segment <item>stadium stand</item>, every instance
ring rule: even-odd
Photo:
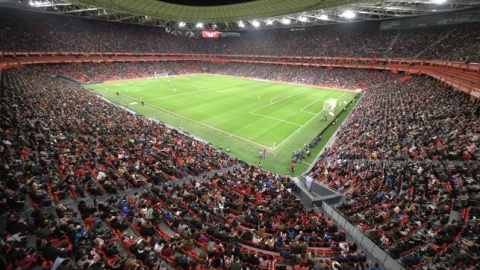
[[[371,238],[410,267],[417,268],[433,261],[433,265],[450,269],[466,265],[471,261],[465,259],[465,252],[459,252],[458,243],[464,241],[468,243],[478,241],[477,237],[472,237],[471,232],[477,230],[476,219],[471,222],[473,216],[471,211],[478,213],[478,193],[475,187],[478,182],[478,128],[479,106],[478,101],[472,101],[468,95],[455,91],[429,78],[420,77],[401,83],[391,83],[367,92],[349,120],[340,131],[334,144],[326,151],[313,170],[314,177],[346,195],[346,201],[337,208],[352,222],[366,232]],[[463,234],[466,229],[469,233]]]
[[[336,262],[346,269],[364,269],[368,267],[367,256],[325,214],[306,212],[293,194],[297,188],[290,178],[270,173],[242,163],[200,141],[162,124],[124,110],[73,84],[45,76],[49,74],[57,74],[83,81],[99,81],[152,76],[154,72],[180,74],[201,72],[206,66],[213,73],[353,89],[368,89],[352,115],[339,132],[333,145],[325,152],[312,170],[315,179],[341,192],[346,198],[337,209],[394,257],[413,269],[477,269],[480,264],[478,214],[480,106],[479,101],[427,77],[414,77],[402,82],[386,72],[255,65],[235,63],[168,62],[162,63],[59,65],[41,65],[2,71],[0,145],[3,209],[6,226],[1,240],[7,265],[0,265],[0,269],[31,269],[36,265],[48,269],[173,269],[237,269],[248,266],[255,269],[276,269],[287,266],[297,269],[331,269]],[[397,32],[310,29],[293,33],[282,30],[269,31],[262,35],[246,34],[242,39],[222,40],[189,40],[160,32],[158,28],[90,21],[36,14],[18,20],[17,11],[0,10],[0,51],[84,51],[157,52],[292,55],[421,57],[478,62],[479,24],[472,24],[443,29],[404,30]]]
[[[328,264],[327,259],[321,257],[341,250],[332,243],[345,242],[345,236],[339,233],[335,225],[321,214],[302,212],[303,206],[287,189],[295,187],[289,179],[237,163],[220,152],[140,116],[132,115],[69,83],[43,76],[43,68],[8,70],[4,76],[2,110],[9,106],[16,108],[3,116],[2,149],[3,156],[2,179],[7,179],[1,195],[6,199],[5,210],[10,211],[6,225],[7,261],[10,265],[20,266],[25,262],[15,259],[29,254],[24,240],[33,233],[38,245],[36,252],[44,266],[50,266],[61,260],[82,268],[86,265],[99,270],[106,264],[117,265],[135,263],[150,269],[156,264],[155,244],[163,246],[159,254],[166,262],[182,265],[185,255],[188,263],[206,262],[211,265],[230,263],[234,259],[238,264],[271,265],[276,261],[311,263]],[[205,176],[180,185],[169,184],[168,180],[183,178],[189,174]],[[209,169],[218,172],[210,176],[204,175]],[[243,193],[238,192],[238,185],[246,185]],[[218,169],[233,167],[232,171],[219,172]],[[326,236],[335,238],[337,242],[326,242]],[[351,254],[356,252],[355,243],[351,243]],[[172,252],[165,252],[167,246],[173,247]],[[263,185],[269,187],[266,191],[260,192]],[[213,250],[205,243],[214,243]],[[184,167],[177,166],[184,162]]]
[[[270,66],[258,64],[224,63],[182,62],[166,62],[164,63],[101,63],[77,65],[67,65],[63,64],[55,65],[39,65],[38,67],[43,73],[51,75],[60,75],[83,82],[92,82],[140,78],[152,78],[156,74],[162,73],[172,75],[192,74],[201,73],[206,70],[210,73],[231,76],[249,77],[257,79],[323,86],[332,88],[347,89],[366,89],[380,82],[385,81],[398,79],[402,76],[387,72],[367,70],[310,68],[290,66],[282,67],[274,65]]]
[[[211,54],[278,55],[331,56],[348,56],[421,58],[425,58],[480,62],[477,51],[480,41],[480,24],[467,24],[448,27],[435,28],[409,29],[397,31],[379,31],[377,23],[370,23],[344,26],[339,25],[328,28],[307,28],[303,31],[292,32],[287,29],[260,31],[251,31],[243,33],[241,38],[211,39],[197,39],[193,42],[187,37],[168,34],[158,28],[77,19],[6,9],[2,9],[0,16],[0,51],[80,51],[93,52],[97,51],[112,52],[206,53]]]

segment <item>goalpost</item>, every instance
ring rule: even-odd
[[[327,112],[328,112],[329,115],[334,116],[334,111],[337,106],[337,102],[338,100],[334,98],[328,98],[324,103],[323,110]]]
[[[343,95],[339,97],[337,101],[337,105],[342,108],[347,106],[348,104],[348,97],[345,95]]]
[[[155,72],[154,74],[154,78],[156,79],[161,78],[167,78],[169,77],[168,73],[159,73]]]

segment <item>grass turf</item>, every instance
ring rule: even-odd
[[[356,94],[351,92],[298,85],[213,75],[188,75],[154,79],[143,79],[92,84],[85,86],[113,101],[140,113],[184,130],[211,143],[216,147],[230,148],[230,153],[251,164],[261,163],[262,167],[275,173],[297,175],[305,171],[328,138],[324,137],[321,142],[312,153],[311,157],[298,163],[295,173],[289,172],[293,152],[302,148],[323,130],[328,127],[325,133],[333,134],[336,125],[331,125],[332,118],[324,108],[324,104],[327,99],[332,98],[341,100],[335,110],[335,115],[339,114],[345,106],[343,101],[350,102]],[[268,151],[265,159],[259,160],[259,153],[263,148]],[[320,121],[324,115],[328,115],[328,121]],[[141,106],[141,99],[146,104]]]

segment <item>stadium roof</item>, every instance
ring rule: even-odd
[[[85,18],[156,26],[168,28],[236,30],[243,29],[300,27],[304,26],[363,21],[380,20],[459,10],[476,7],[480,7],[480,0],[195,0],[32,0],[0,0],[0,5],[18,8],[76,16]]]

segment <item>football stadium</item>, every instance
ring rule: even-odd
[[[61,270],[82,269],[103,270],[227,269],[236,270],[427,270],[480,270],[480,80],[480,0],[202,0],[0,0],[0,173],[2,206],[0,210],[0,270]]]

